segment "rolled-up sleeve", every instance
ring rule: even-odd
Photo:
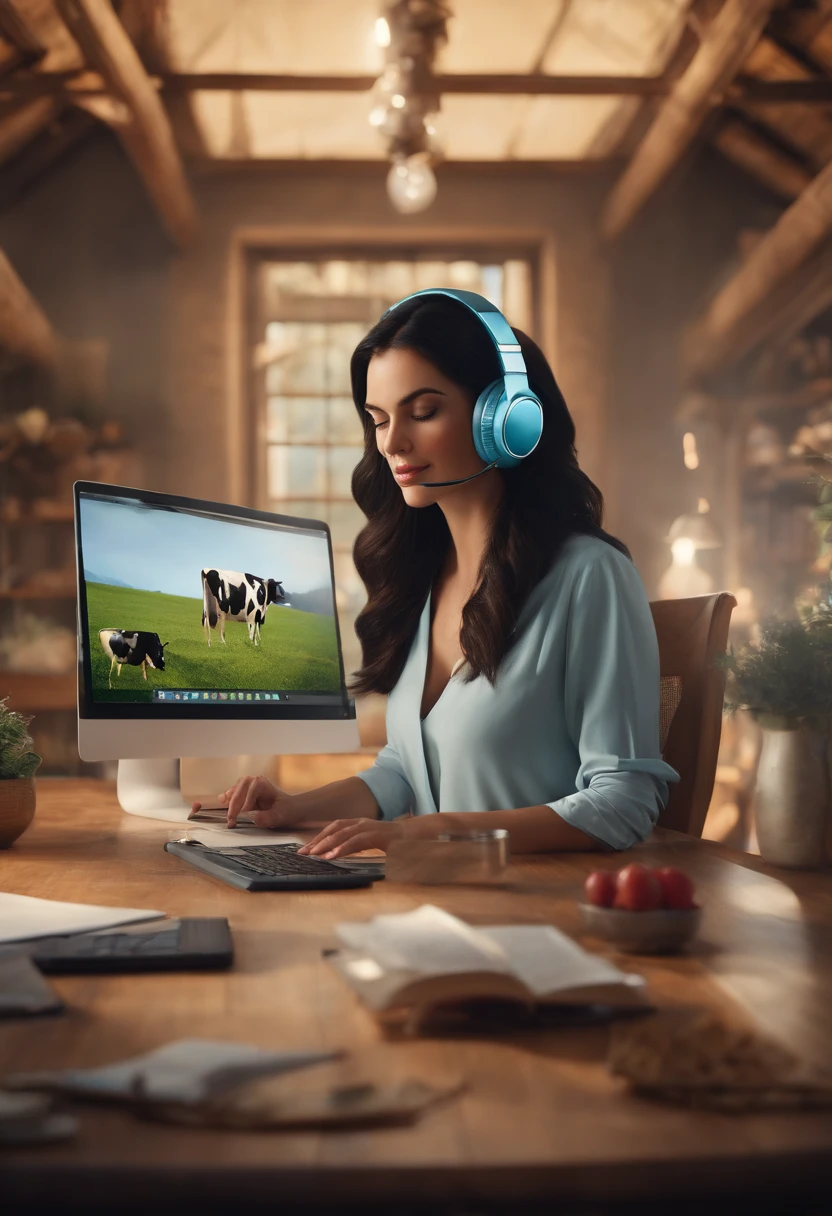
[[[415,800],[413,790],[407,778],[399,753],[393,745],[388,743],[379,753],[373,766],[357,774],[367,785],[379,806],[383,820],[390,820],[410,812],[413,808]]]
[[[565,665],[565,709],[568,732],[580,758],[574,793],[547,804],[566,821],[612,849],[624,849],[647,838],[668,798],[668,783],[680,780],[678,773],[661,759],[659,733],[660,673],[656,634],[643,584],[633,564],[623,555],[612,549],[609,555],[588,565],[576,582],[570,606]]]

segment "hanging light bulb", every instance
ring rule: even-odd
[[[439,46],[447,41],[447,21],[452,15],[448,0],[384,0],[385,15],[375,23],[376,44],[385,48],[385,68],[374,84],[370,97],[369,122],[384,141],[391,166],[387,179],[387,192],[394,206],[403,214],[420,211],[432,204],[437,192],[437,184],[432,165],[443,159],[445,140],[439,120],[440,98],[434,66]]]
[[[436,177],[425,154],[421,153],[397,159],[392,166],[387,177],[387,190],[391,201],[398,211],[405,214],[414,213],[425,209],[434,201],[437,191]]]
[[[382,48],[386,48],[390,45],[391,37],[390,28],[387,20],[383,17],[379,17],[376,21],[375,26],[375,40],[377,45]]]

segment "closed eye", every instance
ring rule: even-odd
[[[426,414],[419,416],[413,416],[411,421],[418,422],[424,422],[434,417],[438,411],[436,408]],[[382,426],[387,425],[387,418],[381,422],[372,424],[376,430],[380,429]]]

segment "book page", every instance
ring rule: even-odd
[[[488,971],[508,974],[511,970],[504,951],[496,941],[434,905],[424,905],[410,913],[378,916],[369,922],[349,922],[338,925],[337,930],[342,941],[351,948],[366,951],[381,967],[433,975]]]
[[[180,833],[172,839],[181,839],[183,835],[213,850],[233,849],[248,846],[270,846],[290,844],[299,846],[302,842],[301,837],[296,835],[279,833],[271,830],[263,830],[245,826],[232,829],[225,827],[195,827],[189,826],[184,833]]]
[[[486,936],[501,949],[509,962],[512,973],[538,998],[577,989],[592,988],[603,985],[643,986],[643,978],[625,973],[603,958],[586,951],[568,936],[551,926],[543,925],[485,926],[478,931],[481,936]]]

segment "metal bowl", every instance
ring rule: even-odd
[[[681,910],[632,911],[583,903],[579,903],[579,912],[584,929],[624,951],[648,954],[674,953],[681,950],[691,942],[700,927],[703,910],[699,907]]]

